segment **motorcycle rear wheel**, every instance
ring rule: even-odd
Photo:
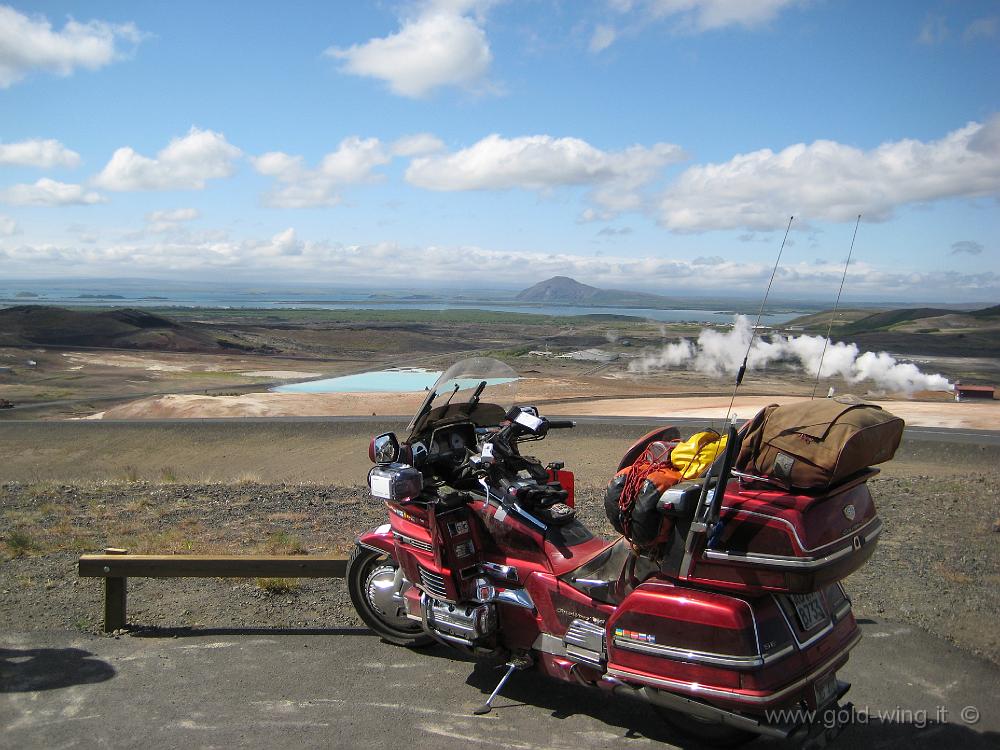
[[[669,725],[679,733],[705,745],[721,748],[734,748],[745,744],[757,738],[757,734],[734,727],[722,724],[704,721],[689,715],[661,707],[656,707],[658,713]]]
[[[410,647],[419,647],[431,644],[435,640],[424,632],[420,624],[406,618],[401,612],[401,605],[392,610],[393,603],[387,604],[384,594],[386,587],[392,580],[399,565],[390,555],[357,545],[348,560],[346,577],[351,600],[358,614],[368,627],[384,640],[392,644]]]

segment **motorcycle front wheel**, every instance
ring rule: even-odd
[[[431,644],[435,640],[427,635],[419,624],[407,618],[401,601],[396,600],[395,580],[398,564],[390,555],[357,545],[348,560],[346,577],[351,600],[358,614],[368,627],[384,640],[392,644],[410,647],[419,647]]]

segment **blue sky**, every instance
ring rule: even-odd
[[[0,264],[8,277],[124,277],[408,286],[450,284],[521,287],[559,272],[593,284],[673,293],[760,293],[790,215],[796,216],[774,290],[778,296],[834,297],[858,212],[863,217],[847,288],[847,299],[959,302],[1000,302],[1000,5],[986,1],[842,2],[815,0],[597,0],[593,2],[425,0],[419,2],[297,3],[279,9],[256,3],[25,3],[0,6]]]

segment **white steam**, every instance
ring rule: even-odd
[[[852,384],[871,379],[881,390],[909,393],[922,390],[952,391],[955,387],[940,374],[926,374],[910,363],[901,363],[887,353],[859,352],[857,345],[831,341],[823,354],[824,338],[820,336],[806,336],[790,337],[774,335],[767,338],[755,337],[747,361],[748,370],[764,369],[771,363],[785,362],[814,378],[822,358],[821,378],[842,377]],[[752,328],[746,316],[737,315],[733,328],[725,332],[703,329],[694,343],[686,339],[665,345],[660,351],[646,354],[630,363],[629,371],[645,373],[654,370],[685,365],[705,374],[716,376],[733,375],[738,372],[752,337]]]

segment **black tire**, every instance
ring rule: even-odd
[[[398,563],[389,555],[357,545],[348,560],[346,576],[350,597],[358,614],[368,627],[386,641],[396,645],[411,647],[426,646],[435,641],[423,631],[420,624],[401,616],[399,608],[395,612],[382,610],[374,599],[378,591],[376,584],[398,569]]]
[[[683,736],[693,739],[704,745],[721,748],[735,748],[750,742],[759,736],[755,733],[722,724],[704,721],[689,715],[657,706],[658,713],[670,726]]]

